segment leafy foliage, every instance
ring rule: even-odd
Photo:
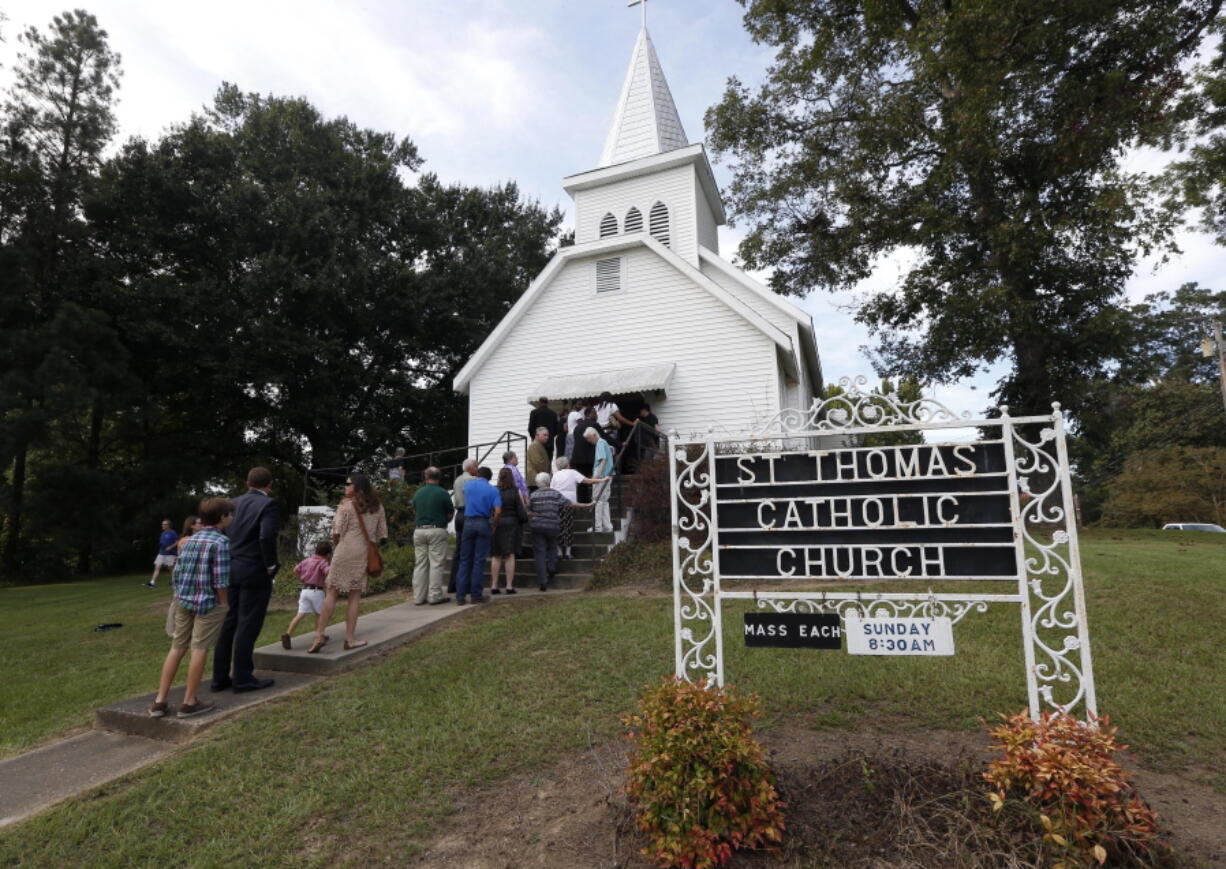
[[[1071,867],[1135,860],[1163,850],[1156,816],[1137,793],[1125,771],[1112,758],[1125,747],[1116,743],[1117,728],[1111,727],[1107,718],[1087,724],[1069,716],[1045,714],[1037,722],[1024,710],[1009,717],[989,732],[1002,755],[991,762],[983,778],[994,788],[988,795],[996,812],[1004,809],[1008,801],[1020,801],[1035,811],[1045,840],[1061,858],[1061,865]]]
[[[1103,524],[1122,527],[1156,527],[1169,522],[1207,522],[1226,526],[1226,448],[1168,447],[1161,449],[1139,451],[1130,455],[1122,472],[1108,484],[1109,497],[1104,509]]]
[[[1177,215],[1160,204],[1151,178],[1124,170],[1121,157],[1132,144],[1165,144],[1184,130],[1190,114],[1179,98],[1187,91],[1183,64],[1194,55],[1220,10],[1221,0],[1104,3],[1097,0],[990,0],[973,4],[906,0],[886,3],[851,0],[742,0],[749,34],[777,52],[764,84],[754,92],[732,78],[721,101],[706,114],[714,148],[734,161],[733,210],[751,225],[740,252],[751,269],[773,268],[772,287],[786,293],[848,288],[870,275],[884,257],[897,254],[909,263],[899,285],[863,300],[856,315],[878,336],[881,368],[939,382],[969,376],[985,364],[1007,359],[1013,367],[994,395],[1017,412],[1045,412],[1054,398],[1079,411],[1084,383],[1129,349],[1119,341],[1118,301],[1138,256],[1169,240]]]
[[[641,463],[635,473],[625,478],[624,503],[634,511],[630,534],[635,541],[647,543],[670,540],[672,519],[668,456],[666,449],[649,460]]]
[[[274,471],[277,495],[295,510],[306,466],[352,467],[390,444],[435,448],[464,442],[467,406],[450,392],[453,376],[552,255],[561,214],[524,199],[513,182],[480,189],[416,174],[424,163],[411,139],[323,116],[309,101],[248,93],[225,83],[211,106],[153,141],[131,140],[103,160],[113,129],[119,61],[94,17],[74,11],[22,36],[23,50],[0,119],[0,576],[15,580],[52,579],[145,562],[161,516],[184,516],[204,494],[239,490],[247,467],[261,463]]]
[[[759,704],[755,696],[740,696],[731,688],[702,687],[671,676],[643,693],[637,713],[624,718],[633,748],[626,790],[635,807],[638,826],[649,836],[650,846],[643,852],[661,866],[701,869],[725,864],[736,849],[769,846],[782,840],[784,809],[761,747],[751,734],[750,721],[759,714]]]

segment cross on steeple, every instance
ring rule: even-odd
[[[647,0],[629,0],[628,7],[632,7],[636,5],[641,6],[642,22],[642,27],[646,28],[646,18]]]

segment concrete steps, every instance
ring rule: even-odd
[[[95,710],[95,729],[137,736],[169,743],[185,743],[205,730],[249,708],[304,688],[316,681],[318,677],[296,673],[257,672],[257,676],[262,678],[273,677],[276,683],[267,689],[236,694],[229,690],[214,693],[209,690],[209,682],[207,674],[199,693],[199,699],[217,703],[216,708],[207,713],[187,719],[177,719],[174,714],[183,699],[183,685],[172,688],[168,699],[170,712],[163,718],[149,718],[148,711],[157,693],[150,693]],[[258,670],[268,670],[257,658],[256,665]]]

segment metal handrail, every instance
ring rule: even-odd
[[[396,461],[405,471],[405,482],[419,482],[425,469],[432,466],[440,467],[444,484],[450,484],[458,476],[467,458],[475,458],[479,465],[501,445],[503,452],[511,451],[515,443],[522,443],[521,451],[526,452],[527,438],[524,434],[511,431],[505,431],[494,440],[480,443],[428,451],[396,458],[377,460],[381,467],[390,467],[389,462]],[[304,475],[303,505],[307,503],[310,477],[343,477],[352,471],[353,466],[308,468]],[[441,457],[458,452],[464,455],[457,461],[447,462],[441,461]],[[411,470],[406,466],[417,463],[421,466]]]
[[[626,455],[633,445],[634,449],[630,454],[641,462],[645,454],[656,449],[663,435],[641,419],[635,419],[630,432],[615,455],[615,468],[621,474]],[[648,438],[654,438],[654,442],[649,441]]]

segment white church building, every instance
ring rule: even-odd
[[[720,257],[717,227],[727,219],[704,145],[688,142],[646,26],[640,31],[598,168],[565,178],[563,187],[574,200],[575,244],[560,249],[454,379],[454,389],[469,396],[469,444],[493,441],[505,431],[524,431],[530,402],[544,395],[559,412],[573,400],[611,392],[631,414],[637,402],[648,401],[664,429],[698,437],[713,426],[720,433],[751,431],[784,407],[808,407],[822,389],[822,374],[811,317]]]

